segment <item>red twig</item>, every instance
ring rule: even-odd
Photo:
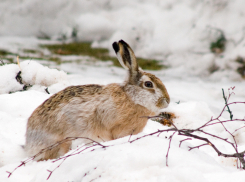
[[[187,138],[182,140],[181,139],[179,146],[180,148],[182,143],[183,142],[188,140],[192,140],[192,138]]]
[[[168,166],[168,159],[169,151],[171,146],[171,142],[173,137],[177,131],[175,131],[169,138],[169,144],[166,156],[166,166]]]
[[[235,130],[232,134],[233,134],[239,130],[243,128],[245,128],[245,126],[243,126]]]
[[[193,147],[189,147],[189,151],[194,150],[192,149],[198,148],[198,149],[203,146],[209,145],[209,143],[204,143],[204,144]]]

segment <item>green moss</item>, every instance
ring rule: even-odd
[[[23,52],[26,53],[30,53],[34,54],[41,53],[37,50],[29,49],[24,49]]]
[[[56,54],[63,55],[83,55],[94,56],[98,56],[100,57],[108,53],[108,51],[107,49],[99,48],[91,48],[91,43],[87,42],[83,42],[79,43],[74,43],[64,44],[46,45],[42,46],[45,47],[49,49],[51,51]]]
[[[108,49],[100,48],[92,48],[90,42],[75,42],[73,43],[62,44],[48,45],[43,45],[42,47],[49,49],[52,53],[62,55],[80,55],[94,57],[97,59],[104,61],[112,61],[115,66],[122,67],[116,57],[113,57],[109,56],[109,52]],[[159,70],[165,68],[167,67],[165,66],[160,64],[160,62],[156,60],[149,59],[137,58],[139,64],[142,69],[155,70]]]
[[[12,58],[8,58],[4,57],[4,61],[1,57],[0,60],[0,66],[2,66],[6,64],[9,64],[14,63],[14,59]]]
[[[166,69],[167,67],[168,66],[162,65],[161,65],[159,61],[150,59],[137,58],[139,65],[143,68],[141,69],[155,70]]]
[[[219,54],[220,53],[224,52],[226,44],[226,40],[225,36],[223,32],[222,31],[220,35],[217,39],[217,40],[211,43],[210,48],[211,52]]]
[[[9,52],[5,50],[0,50],[0,56],[7,56],[5,55],[9,54]]]
[[[8,63],[14,63],[14,58],[4,58],[10,62]]]
[[[19,56],[20,59],[27,60],[42,60],[43,58],[36,57],[34,58],[35,57],[23,56]]]
[[[62,63],[61,59],[56,57],[51,57],[46,60],[48,60],[54,62],[59,65]]]

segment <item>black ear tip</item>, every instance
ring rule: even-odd
[[[130,47],[125,41],[121,39],[119,42],[121,44],[127,47]]]
[[[128,44],[123,40],[121,39],[119,42],[123,44]]]
[[[114,42],[112,45],[113,48],[116,53],[119,51],[119,47],[117,42]]]

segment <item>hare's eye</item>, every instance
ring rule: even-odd
[[[152,88],[153,88],[153,83],[151,81],[147,81],[144,83],[145,87]]]

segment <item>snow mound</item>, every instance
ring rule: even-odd
[[[0,66],[0,94],[2,94],[16,91],[21,90],[23,89],[23,85],[18,82],[17,83],[16,77],[18,73],[20,70],[17,64],[11,64],[9,65]]]
[[[51,69],[38,63],[34,61],[25,61],[21,63],[20,62],[21,71],[21,75],[24,83],[30,84],[33,85],[38,85],[45,86],[47,87],[62,81],[67,81],[67,74],[63,71],[59,71],[56,69]]]
[[[0,66],[0,94],[2,94],[7,93],[24,90],[23,89],[25,85],[29,86],[29,85],[33,86],[34,89],[38,89],[46,87],[51,87],[49,86],[57,87],[57,91],[61,89],[59,87],[63,88],[68,85],[67,75],[64,71],[60,71],[56,69],[51,69],[38,63],[34,61],[24,61],[20,63],[20,67],[16,64],[11,64]],[[19,73],[20,80],[16,78],[18,74]],[[59,86],[54,86],[57,85]]]

